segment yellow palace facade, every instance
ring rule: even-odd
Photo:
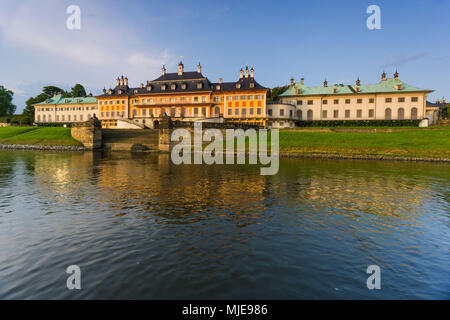
[[[171,116],[173,120],[186,121],[219,121],[251,123],[266,126],[267,117],[266,108],[266,100],[269,89],[258,84],[254,78],[254,68],[242,70],[241,68],[239,78],[236,82],[223,82],[221,78],[216,84],[210,81],[202,74],[201,65],[197,65],[197,71],[185,72],[183,63],[179,62],[177,73],[167,73],[164,65],[161,70],[161,76],[154,80],[142,83],[136,88],[130,88],[128,84],[128,77],[117,78],[115,88],[103,89],[102,95],[98,96],[98,116],[104,128],[121,128],[134,127],[138,125],[142,128],[156,128],[159,124],[159,118],[165,114]]]

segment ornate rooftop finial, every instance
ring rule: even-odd
[[[201,73],[201,67],[202,69],[200,62],[200,60],[199,60],[197,68],[197,72],[200,73]]]
[[[386,80],[386,74],[384,70],[381,76],[381,80],[383,81]]]
[[[399,72],[398,74],[397,68],[394,74],[394,79],[398,80],[399,76]]]
[[[327,87],[328,85],[327,79],[325,78],[324,84],[323,82],[324,87]]]
[[[359,86],[360,86],[360,82],[359,75],[356,81],[356,85]]]

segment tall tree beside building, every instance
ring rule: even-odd
[[[4,86],[0,86],[0,116],[8,116],[13,115],[16,109],[16,107],[12,102],[14,93],[10,90],[6,89]]]
[[[71,90],[71,96],[74,97],[86,97],[86,95],[87,95],[84,87],[80,84],[76,84]]]
[[[271,89],[268,95],[268,101],[272,102],[277,100],[277,96],[285,91],[290,87],[288,86],[282,86],[280,87],[275,87]]]

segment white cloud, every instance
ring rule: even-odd
[[[34,81],[45,79],[55,84],[71,84],[79,81],[87,86],[100,88],[107,84],[114,84],[114,77],[120,72],[128,75],[131,81],[138,83],[157,75],[162,64],[169,64],[173,57],[168,50],[150,47],[148,38],[137,51],[132,44],[143,42],[139,38],[139,30],[130,29],[129,25],[121,23],[114,24],[114,19],[110,19],[104,10],[106,5],[96,8],[97,3],[80,1],[82,19],[81,30],[69,30],[66,26],[66,20],[69,16],[66,12],[66,5],[60,1],[39,1],[27,0],[19,3],[5,5],[0,12],[0,37],[3,41],[0,45],[19,52],[24,53],[37,62],[36,70],[30,67],[26,76],[22,73],[20,78],[15,74],[3,74],[2,77],[8,78],[17,93],[23,93],[27,83],[23,80]],[[52,69],[42,75],[42,70],[50,57]],[[9,60],[11,64],[20,63],[13,58]],[[39,57],[44,57],[41,65]],[[55,70],[64,70],[64,72],[55,72]],[[36,95],[30,92],[28,96]],[[0,59],[2,54],[0,49]]]

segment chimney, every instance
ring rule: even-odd
[[[241,67],[240,72],[240,77],[242,80],[243,76],[243,70]]]
[[[356,86],[360,86],[360,80],[358,76],[358,79],[356,81]]]
[[[301,85],[304,85],[304,80],[305,80],[302,76],[301,81]]]
[[[119,76],[116,80],[116,85],[119,86],[120,84],[120,80]]]
[[[143,88],[144,86],[144,84],[142,82],[140,85],[140,88]]]
[[[381,76],[381,80],[384,81],[386,80],[386,74],[383,70],[383,72]]]
[[[124,82],[124,79],[123,74],[120,79],[120,86],[122,86]]]
[[[102,92],[104,93],[102,94],[106,94],[106,89],[104,87]]]
[[[124,80],[124,85],[127,86],[128,86],[128,79],[126,76]]]
[[[396,72],[394,74],[394,79],[398,80],[399,78],[399,74],[396,69]]]
[[[245,78],[248,78],[249,74],[249,70],[247,65],[245,71]]]
[[[166,69],[164,65],[163,64],[161,71],[162,76],[164,76],[166,73]]]
[[[222,84],[223,80],[222,78],[219,78],[219,83]]]
[[[200,73],[201,73],[201,68],[202,68],[200,63],[199,61],[197,68],[197,72]]]
[[[291,77],[290,82],[291,86],[295,85],[294,84],[294,78]]]
[[[328,83],[326,79],[325,80],[323,84],[324,87],[327,87],[328,85]]]
[[[182,62],[181,60],[180,63],[178,65],[178,75],[183,75],[184,67],[183,63]]]
[[[253,78],[254,78],[254,68],[252,67],[250,71],[250,77]]]

